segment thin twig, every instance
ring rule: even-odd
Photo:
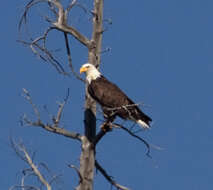
[[[24,21],[25,25],[27,21],[27,14],[30,8],[35,5],[42,2],[48,2],[48,0],[31,0],[25,7],[25,9],[23,15],[22,15],[20,20],[19,23],[18,27],[19,31],[20,31],[20,30]]]
[[[50,179],[49,184],[51,184],[57,180],[58,178],[59,180],[62,175],[60,173],[59,175],[55,175]]]
[[[64,107],[68,100],[69,96],[69,90],[68,88],[67,96],[65,98],[63,103],[58,103],[59,105],[59,107],[56,118],[54,117],[53,116],[53,121],[55,125],[54,127],[58,127],[58,125],[61,119],[62,114]]]
[[[65,11],[65,18],[69,17],[68,16],[68,14],[72,8],[76,5],[77,1],[78,0],[73,0],[68,6]]]
[[[111,108],[107,107],[104,107],[104,109],[111,111],[117,110],[116,111],[120,109],[125,109],[137,106],[144,105],[142,102],[138,102],[140,103],[128,104],[123,106]]]
[[[119,190],[130,190],[128,188],[119,184],[114,180],[113,180],[111,176],[110,177],[107,173],[101,166],[98,162],[99,161],[95,160],[95,165],[98,171],[100,171],[102,175],[106,178],[107,181],[110,181],[108,182]]]
[[[48,6],[49,6],[51,11],[53,12],[56,17],[58,17],[58,14],[55,8],[55,5],[54,7],[52,2],[48,2]]]
[[[34,186],[26,185],[25,186],[19,185],[15,185],[11,187],[10,186],[9,190],[19,189],[24,190],[40,190],[40,188]]]
[[[106,47],[105,49],[100,52],[102,54],[107,53],[112,50],[111,49],[110,47]]]
[[[145,144],[148,150],[147,151],[146,155],[151,158],[152,158],[150,155],[150,146],[148,142],[139,136],[135,134],[131,131],[125,127],[119,124],[113,123],[111,123],[109,124],[116,128],[120,128],[127,132],[128,133],[132,136],[136,138]]]
[[[69,164],[68,163],[68,167],[69,167],[75,170],[78,175],[79,179],[79,185],[83,180],[83,178],[79,170],[75,165]]]
[[[50,52],[50,51],[45,48],[47,47],[43,47],[37,43],[39,41],[43,38],[41,37],[38,38],[32,42],[27,42],[22,40],[18,40],[18,42],[20,42],[24,44],[24,45],[28,45],[32,50],[33,53],[46,62],[47,61],[53,65],[57,71],[59,73],[65,75],[70,75],[66,72],[65,71],[63,67],[57,59],[55,58],[54,57]],[[45,55],[43,55],[37,50],[39,50]]]
[[[47,49],[46,46],[46,40],[48,35],[51,30],[54,30],[58,28],[55,27],[49,27],[45,32],[43,36],[43,46],[46,50]]]
[[[39,122],[40,120],[40,114],[36,106],[33,102],[31,98],[30,93],[24,88],[23,87],[23,92],[25,96],[25,98],[31,105],[36,116],[38,120]]]
[[[77,72],[75,72],[72,62],[71,53],[70,49],[69,44],[67,33],[64,32],[65,42],[67,53],[68,59],[68,63],[71,70],[74,76],[79,80],[85,83],[85,80],[82,78],[80,76]]]
[[[76,6],[80,8],[85,12],[83,13],[90,13],[89,9],[83,5],[79,3],[76,3]]]
[[[21,154],[17,147],[17,145],[14,140],[10,137],[9,140],[10,140],[10,144],[13,149],[19,158],[23,160],[25,162],[27,162],[26,158]]]

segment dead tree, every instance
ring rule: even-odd
[[[63,33],[68,60],[68,64],[72,74],[78,79],[83,82],[86,82],[75,71],[73,66],[70,48],[70,44],[68,40],[69,36],[73,37],[84,46],[88,49],[88,62],[98,67],[101,63],[102,37],[104,31],[103,26],[103,0],[93,0],[93,10],[89,11],[75,0],[71,1],[65,9],[60,0],[31,0],[25,7],[24,12],[20,20],[19,29],[21,30],[24,25],[27,24],[28,12],[37,5],[46,4],[48,8],[54,16],[54,20],[47,17],[43,18],[49,23],[49,26],[43,34],[42,36],[33,39],[25,40],[19,39],[20,42],[30,47],[33,53],[43,60],[49,62],[60,74],[67,75],[71,74],[64,68],[64,66],[53,54],[46,45],[47,37],[50,31],[54,30]],[[64,129],[60,126],[61,117],[65,105],[69,96],[69,92],[63,102],[59,104],[58,112],[52,118],[51,123],[44,123],[41,119],[39,111],[35,104],[33,102],[30,93],[25,89],[22,90],[26,99],[32,107],[37,120],[33,121],[24,115],[22,119],[23,124],[31,126],[43,128],[44,130],[64,136],[70,139],[78,140],[81,144],[82,150],[80,158],[80,168],[70,165],[68,166],[73,168],[77,171],[79,178],[79,184],[76,188],[76,190],[93,190],[93,180],[95,168],[105,177],[112,186],[122,190],[127,190],[127,188],[119,184],[114,180],[110,176],[95,158],[95,148],[97,144],[108,131],[106,130],[101,130],[96,134],[96,104],[86,91],[84,118],[84,134],[79,134],[75,132],[71,132]],[[92,17],[92,23],[93,27],[92,32],[92,36],[89,38],[74,27],[69,24],[69,14],[75,6],[78,6],[89,13]],[[22,143],[16,143],[11,140],[11,143],[18,156],[28,164],[30,168],[29,170],[31,174],[37,177],[42,185],[46,187],[46,189],[51,190],[51,183],[47,181],[33,161],[33,160],[25,147]],[[149,155],[150,147],[148,143],[140,137],[135,134],[132,130],[121,125],[120,124],[110,123],[111,127],[124,130],[134,137],[135,137],[146,145],[148,149],[147,155]],[[10,189],[39,189],[39,188],[26,186],[23,182],[21,186],[14,186]],[[102,125],[107,125],[104,121]]]

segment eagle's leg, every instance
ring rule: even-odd
[[[108,121],[104,122],[102,126],[101,125],[101,130],[105,131],[103,132],[108,132],[112,131],[113,127],[112,128],[111,122],[106,122]]]
[[[114,120],[116,116],[115,115],[107,116],[104,114],[104,117],[106,120],[101,127],[101,131],[102,129],[105,133],[106,132],[112,131],[113,128],[111,124]]]
[[[100,126],[102,127],[100,127],[102,131],[107,132],[112,131],[112,127],[109,123],[105,122],[104,121],[103,125]]]

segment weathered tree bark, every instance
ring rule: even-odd
[[[82,140],[82,151],[80,159],[80,171],[81,177],[79,185],[76,189],[79,190],[92,190],[93,188],[93,181],[95,165],[95,147],[93,144],[96,134],[96,104],[94,100],[90,97],[87,91],[87,83],[86,86],[86,95],[84,123],[85,125],[85,135]],[[93,30],[91,42],[92,45],[89,47],[88,62],[99,67],[101,55],[102,33],[103,10],[103,0],[94,0],[93,21]]]

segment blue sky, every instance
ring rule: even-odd
[[[117,84],[136,102],[143,102],[147,105],[142,109],[154,119],[153,129],[139,134],[151,144],[163,147],[162,151],[151,149],[152,159],[147,158],[145,146],[122,131],[115,130],[104,137],[97,148],[97,158],[104,168],[121,184],[133,189],[142,189],[153,190],[158,189],[189,190],[212,189],[213,165],[212,136],[213,130],[212,103],[213,91],[212,87],[213,71],[213,11],[213,1],[207,0],[142,0],[132,2],[128,1],[116,2],[105,1],[104,18],[112,20],[112,24],[104,34],[103,41],[103,49],[110,47],[111,51],[102,55],[101,70],[106,77]],[[7,189],[12,185],[20,183],[21,170],[27,167],[23,161],[18,158],[9,145],[9,136],[22,140],[30,151],[36,151],[35,163],[43,162],[47,164],[53,173],[63,175],[62,180],[58,186],[65,190],[77,185],[77,177],[74,171],[66,167],[67,163],[78,165],[79,161],[80,143],[31,127],[22,127],[19,123],[20,116],[26,113],[33,119],[33,113],[31,107],[22,96],[22,88],[28,89],[34,101],[38,106],[44,120],[48,121],[49,117],[43,107],[47,106],[50,113],[54,114],[57,110],[56,102],[62,100],[66,94],[66,90],[70,87],[70,99],[65,109],[65,113],[62,124],[66,129],[79,132],[83,132],[84,85],[73,77],[67,78],[58,74],[53,67],[39,60],[28,48],[17,42],[18,36],[17,25],[26,0],[19,1],[3,1],[1,13],[2,23],[0,41],[2,66],[0,72],[1,96],[0,100],[2,121],[1,123],[0,148],[1,155],[0,160],[0,185],[2,189]],[[90,36],[89,16],[79,9],[75,9],[70,17],[72,24],[76,26],[86,35]],[[83,63],[87,62],[87,54],[86,49],[82,47],[71,38],[73,62],[77,72]],[[41,34],[46,24],[41,22],[40,17],[46,14],[38,7],[30,13],[31,19],[30,31],[33,35]],[[52,32],[47,43],[52,50],[60,49],[64,50],[63,35]],[[98,173],[95,177],[95,189],[109,189],[111,185]],[[87,0],[83,4],[92,6],[92,2]],[[56,53],[57,57],[63,55],[63,51]],[[64,65],[67,59],[61,59]],[[125,125],[131,125],[126,121]]]

